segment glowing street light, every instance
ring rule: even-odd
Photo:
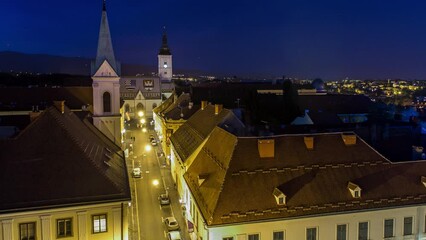
[[[141,120],[140,118],[140,122],[141,124],[145,124],[146,123],[146,119],[145,118],[142,118]]]
[[[147,152],[151,151],[152,147],[149,145],[145,145],[145,151]]]
[[[139,117],[143,117],[144,115],[143,111],[139,111],[138,114]]]
[[[159,184],[159,180],[155,179],[152,181],[152,183],[154,186],[158,186]]]
[[[142,128],[142,132],[145,132],[143,133],[147,132],[147,130],[144,126],[144,128]]]

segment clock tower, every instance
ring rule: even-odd
[[[166,31],[164,29],[162,40],[162,45],[159,51],[158,58],[158,75],[161,81],[171,81],[172,79],[172,55],[170,50],[168,46]]]

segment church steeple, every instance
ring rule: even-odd
[[[167,40],[167,36],[166,32],[165,27],[163,27],[164,31],[163,32],[162,41],[162,45],[159,52],[159,55],[171,55],[170,49],[169,49]]]
[[[103,0],[102,13],[100,28],[98,42],[98,46],[96,59],[92,67],[92,74],[93,76],[103,63],[105,59],[118,75],[120,75],[120,65],[116,62],[113,49],[108,21],[106,9],[106,0]]]

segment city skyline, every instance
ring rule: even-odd
[[[175,67],[182,69],[196,69],[207,73],[243,76],[280,76],[284,75],[289,77],[334,79],[345,78],[387,78],[426,79],[426,71],[422,59],[426,52],[424,27],[426,19],[421,10],[426,7],[426,3],[384,2],[352,1],[348,2],[328,1],[319,3],[309,0],[301,2],[287,2],[274,1],[263,4],[252,0],[232,2],[217,1],[213,3],[165,1],[148,3],[133,1],[116,1],[110,0],[106,2],[114,49],[118,60],[124,63],[155,65],[163,29],[166,26]],[[0,27],[4,34],[0,41],[0,51],[13,51],[94,58],[97,41],[102,1],[87,1],[59,2],[48,0],[41,3],[21,0],[14,1],[6,0],[0,11]]]

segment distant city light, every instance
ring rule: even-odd
[[[152,182],[152,183],[154,186],[158,186],[159,185],[159,181],[156,179],[155,178]]]
[[[144,115],[143,111],[139,111],[138,114],[139,117],[143,117]]]
[[[145,132],[143,133],[147,132],[147,130],[144,126],[144,128],[142,128],[142,132]]]
[[[149,145],[145,145],[145,151],[149,152],[150,150],[151,152],[152,147]]]

